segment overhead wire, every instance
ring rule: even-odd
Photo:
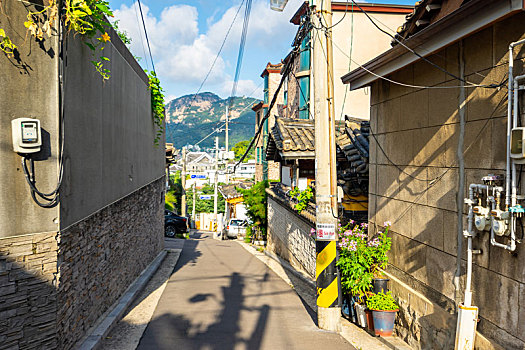
[[[224,47],[228,37],[241,9],[243,5],[245,0],[242,0],[228,29],[223,40],[219,49],[213,61],[211,66],[200,85],[197,91],[193,96],[192,102],[199,93],[207,80],[209,77]]]
[[[230,111],[233,104],[233,99],[237,91],[238,83],[240,77],[240,73],[242,65],[246,41],[249,22],[251,11],[252,0],[247,0],[245,10],[244,16],[243,25],[239,47],[237,61],[236,66],[232,88],[229,100],[228,110],[228,114],[227,118],[229,118]]]
[[[138,5],[140,12],[141,17],[144,29],[145,36],[148,48],[151,61],[152,67],[153,72],[156,73],[156,72],[152,55],[151,49],[146,27],[142,9],[142,6],[140,0],[137,0]]]
[[[146,68],[149,69],[148,60],[144,44],[144,40],[143,36],[142,31],[140,28],[140,24],[138,12],[137,7],[138,9],[138,2],[135,2],[133,6],[135,13],[136,20],[137,22],[137,26],[141,42],[141,44],[145,61],[146,65]]]

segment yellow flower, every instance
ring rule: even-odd
[[[110,37],[107,33],[106,31],[101,37],[101,41],[106,42],[110,41]]]

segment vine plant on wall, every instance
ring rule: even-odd
[[[129,44],[130,40],[125,33],[118,30],[118,21],[113,25],[107,21],[106,17],[114,17],[108,1],[104,0],[62,0],[61,14],[59,11],[59,0],[45,0],[43,5],[35,5],[36,10],[32,10],[27,7],[27,19],[24,23],[29,36],[40,42],[58,33],[57,20],[60,16],[68,32],[81,35],[84,43],[91,50],[93,58],[91,62],[104,81],[111,77],[110,71],[105,64],[111,59],[103,55],[105,44],[112,40],[106,30],[110,27],[115,27],[117,34],[121,37],[125,44]],[[149,87],[151,94],[152,113],[154,122],[159,128],[155,137],[155,142],[157,146],[163,131],[164,109],[164,95],[158,78],[154,72],[149,72]],[[0,25],[0,48],[9,58],[13,58],[18,47],[6,33]],[[2,2],[6,0],[0,0],[0,12],[2,12],[3,6]],[[21,1],[26,4],[32,4],[31,1]]]

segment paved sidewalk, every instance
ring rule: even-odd
[[[180,256],[185,240],[165,238],[165,248],[168,252],[166,257],[144,289],[126,312],[123,318],[119,321],[100,345],[100,349],[109,350],[135,350],[147,326],[151,319],[155,309]]]
[[[183,252],[158,304],[154,314],[139,344],[138,349],[314,349],[355,349],[338,334],[319,330],[314,323],[314,319],[294,290],[264,264],[234,241],[214,241],[210,232],[195,232],[185,243]]]

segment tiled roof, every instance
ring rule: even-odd
[[[234,184],[230,184],[226,185],[218,186],[218,189],[225,199],[226,199],[236,198],[244,196],[239,192],[237,190],[237,188],[246,189],[250,189],[253,185],[253,183],[249,182],[241,182],[243,183]]]
[[[411,36],[430,25],[458,9],[465,3],[470,2],[468,0],[444,1],[442,0],[421,0],[416,2],[413,12],[407,15],[405,23],[397,29],[396,39],[400,41],[406,40]],[[392,40],[391,45],[394,46],[398,44],[397,40]]]
[[[299,151],[308,152],[315,152],[315,146],[314,121],[307,119],[298,119],[276,118],[276,123],[271,132],[277,148],[280,152],[295,152]]]

